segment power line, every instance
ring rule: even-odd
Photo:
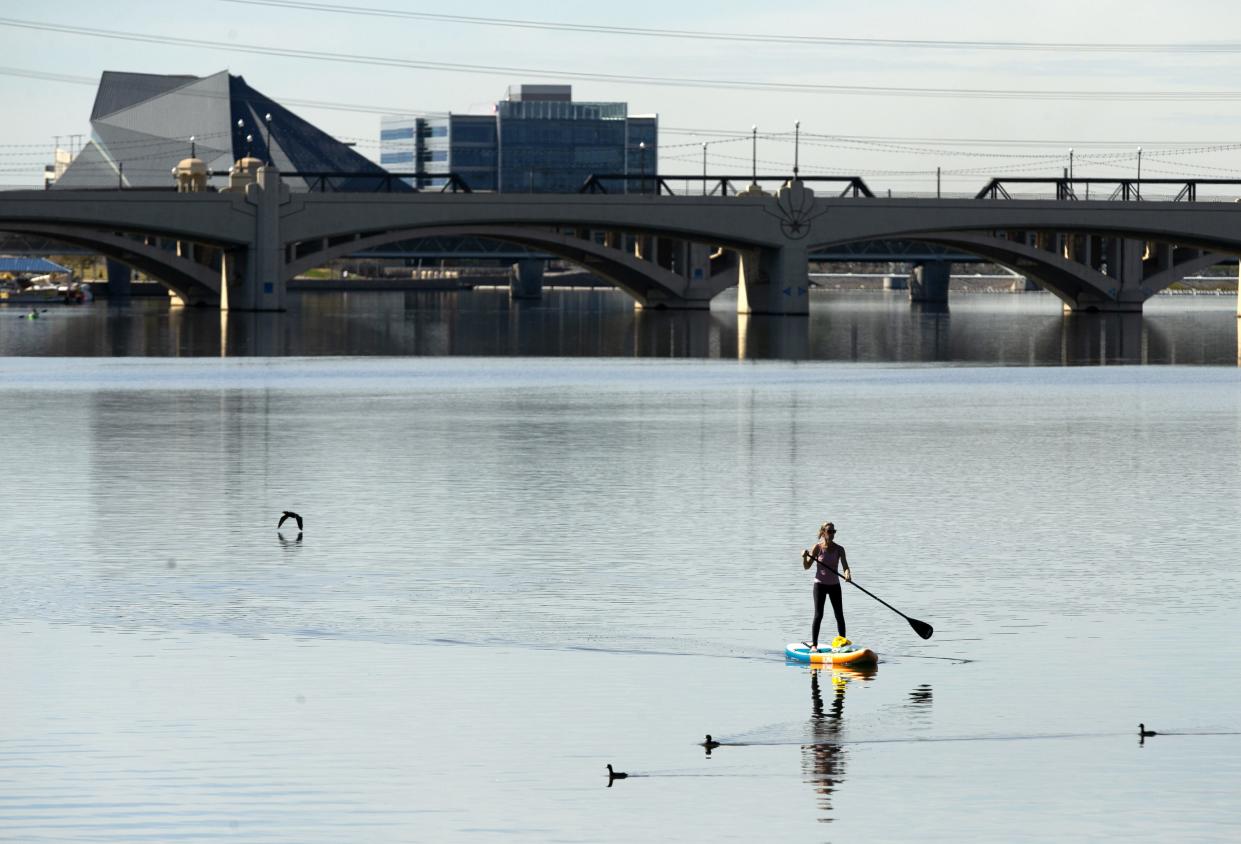
[[[942,145],[957,147],[980,146],[1048,147],[1061,149],[1094,147],[1115,148],[1139,144],[1145,147],[1175,146],[1180,147],[1208,143],[1199,138],[1193,140],[1155,141],[1131,138],[1112,140],[989,138],[956,138],[905,136],[833,135],[810,132],[803,128],[800,133],[801,138],[815,138],[827,140],[838,140],[909,143],[933,146]],[[748,142],[751,136],[748,131],[680,127],[660,125],[660,135],[686,135],[692,137],[718,137],[729,140],[744,140]],[[1213,142],[1221,147],[1235,145],[1234,141]],[[793,132],[779,133],[790,138]]]
[[[394,106],[370,106],[293,98],[277,98],[282,105],[380,115],[396,113],[430,117],[441,117],[448,116],[449,112],[406,109]],[[10,67],[0,67],[0,75],[82,85],[97,86],[99,82],[98,78],[45,72],[27,69]],[[229,99],[231,94],[212,91],[178,91],[179,95],[219,99]]]
[[[219,44],[186,38],[0,18],[0,26],[124,41],[201,49],[222,50],[267,56],[370,66],[496,75],[578,80],[653,86],[731,90],[773,91],[809,94],[832,94],[921,98],[1053,100],[1062,101],[1229,101],[1241,99],[1241,91],[1105,91],[1029,90],[966,88],[957,89],[892,86],[860,86],[742,80],[715,80],[551,70],[517,67],[422,61],[393,57],[371,56],[235,43]]]
[[[819,141],[843,144],[915,144],[928,147],[1044,147],[1061,149],[1112,148],[1131,146],[1137,143],[1152,151],[1166,147],[1187,147],[1195,144],[1202,149],[1229,150],[1237,148],[1237,143],[1221,142],[1205,145],[1201,139],[1190,141],[1157,141],[1126,139],[1111,140],[988,138],[955,138],[907,136],[833,135],[801,131],[804,144]],[[428,111],[393,105],[362,105],[275,96],[282,105],[380,115],[394,114],[435,117],[447,116],[449,111]],[[695,127],[681,127],[660,125],[660,137],[675,135],[712,139],[708,143],[751,141],[751,133],[732,130]],[[22,68],[0,66],[0,75],[97,87],[98,78],[54,73]],[[227,99],[231,94],[209,91],[189,91],[182,94],[212,98]],[[0,144],[0,148],[21,147],[43,149],[48,144],[42,142],[25,144]],[[378,144],[373,138],[337,136],[368,145]],[[661,144],[661,149],[680,146],[701,146],[698,140],[679,144]],[[791,133],[766,134],[761,137],[790,137]]]
[[[331,3],[302,2],[298,0],[222,0],[234,4],[360,16],[430,21],[490,27],[674,39],[751,43],[789,44],[819,47],[930,49],[1096,53],[1241,53],[1241,42],[1144,43],[1001,41],[978,41],[862,38],[781,34],[764,34],[583,24],[555,21],[502,18],[489,18],[373,7],[357,7]]]

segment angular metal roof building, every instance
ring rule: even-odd
[[[359,175],[327,180],[329,187],[357,190],[377,186],[385,173],[384,169],[248,85],[243,78],[224,71],[205,77],[105,71],[102,75],[91,116],[92,138],[52,187],[58,188],[123,187],[168,187],[173,184],[171,172],[178,162],[190,155],[192,137],[196,153],[211,171],[225,171],[238,159],[250,154],[287,172],[341,172]],[[306,186],[297,179],[285,178],[294,189]],[[226,178],[214,177],[212,184],[223,185]]]

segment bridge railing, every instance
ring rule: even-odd
[[[692,175],[630,174],[593,174],[587,178],[579,189],[579,193],[627,193],[634,194],[727,196],[741,193],[752,184],[783,185],[792,179],[789,175],[773,176],[765,175],[727,176],[696,174]],[[865,197],[873,198],[874,194],[860,177],[838,176],[799,176],[799,181],[810,184],[837,184],[843,186],[838,196]],[[680,194],[673,187],[674,183],[684,185]],[[701,189],[692,188],[696,183]]]
[[[283,180],[300,179],[305,183],[308,192],[368,192],[379,193],[436,191],[442,193],[471,193],[472,189],[464,179],[455,173],[341,171],[280,171]],[[430,189],[421,189],[416,186],[417,180],[444,179],[444,184]],[[216,171],[210,173],[212,177],[230,175],[230,171]],[[414,180],[412,184],[405,180]]]
[[[1150,179],[1006,177],[992,179],[975,195],[974,199],[1014,199],[1013,194],[1034,187],[1053,188],[1056,200],[1089,200],[1094,187],[1094,199],[1112,201],[1143,201],[1143,187],[1148,186],[1161,194],[1170,194],[1176,189],[1170,201],[1199,202],[1199,187],[1237,187],[1236,194],[1241,195],[1241,179],[1174,179],[1156,178]]]

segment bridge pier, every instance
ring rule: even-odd
[[[919,263],[914,266],[909,277],[909,298],[912,303],[923,304],[946,305],[948,300],[951,264],[943,261],[930,261],[923,263]]]
[[[673,293],[666,287],[653,285],[636,299],[636,307],[643,309],[682,310],[709,310],[711,300],[722,289],[713,283],[711,249],[705,244],[674,238],[641,235],[634,238],[633,256],[654,266],[657,272],[661,270],[684,281],[680,293]]]
[[[684,274],[688,281],[690,290],[706,285],[709,281],[711,276],[711,248],[705,244],[685,242],[685,269]]]
[[[886,291],[907,290],[909,286],[909,276],[900,274],[896,262],[888,262],[888,273],[883,280],[883,289]]]
[[[791,244],[780,248],[762,248],[740,251],[737,310],[739,314],[808,315],[808,254],[805,245]]]
[[[544,261],[540,259],[522,259],[512,265],[510,273],[510,298],[521,300],[537,300],[542,298],[543,289]]]
[[[1145,301],[1154,292],[1144,283],[1143,258],[1146,248],[1145,241],[1123,238],[1087,236],[1079,254],[1088,269],[1101,273],[1110,283],[1105,292],[1086,287],[1070,300],[1064,300],[1063,310],[1067,312],[1140,313]]]
[[[106,269],[108,298],[109,302],[125,303],[130,300],[132,292],[132,269],[121,262],[108,258],[105,262]]]

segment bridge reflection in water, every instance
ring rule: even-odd
[[[0,307],[0,355],[121,356],[313,356],[325,355],[613,357],[975,364],[1029,366],[1136,364],[1241,365],[1241,342],[1233,297],[1157,297],[1144,314],[1063,314],[1057,299],[1047,294],[974,294],[957,296],[949,309],[912,308],[900,293],[817,293],[808,319],[737,314],[728,300],[708,312],[634,310],[630,298],[616,291],[549,291],[540,302],[515,302],[501,289],[468,292],[309,293],[291,297],[291,309],[283,313],[246,313],[169,307],[161,301],[141,301],[121,307],[103,304],[54,309],[39,321],[17,320],[18,309]]]

